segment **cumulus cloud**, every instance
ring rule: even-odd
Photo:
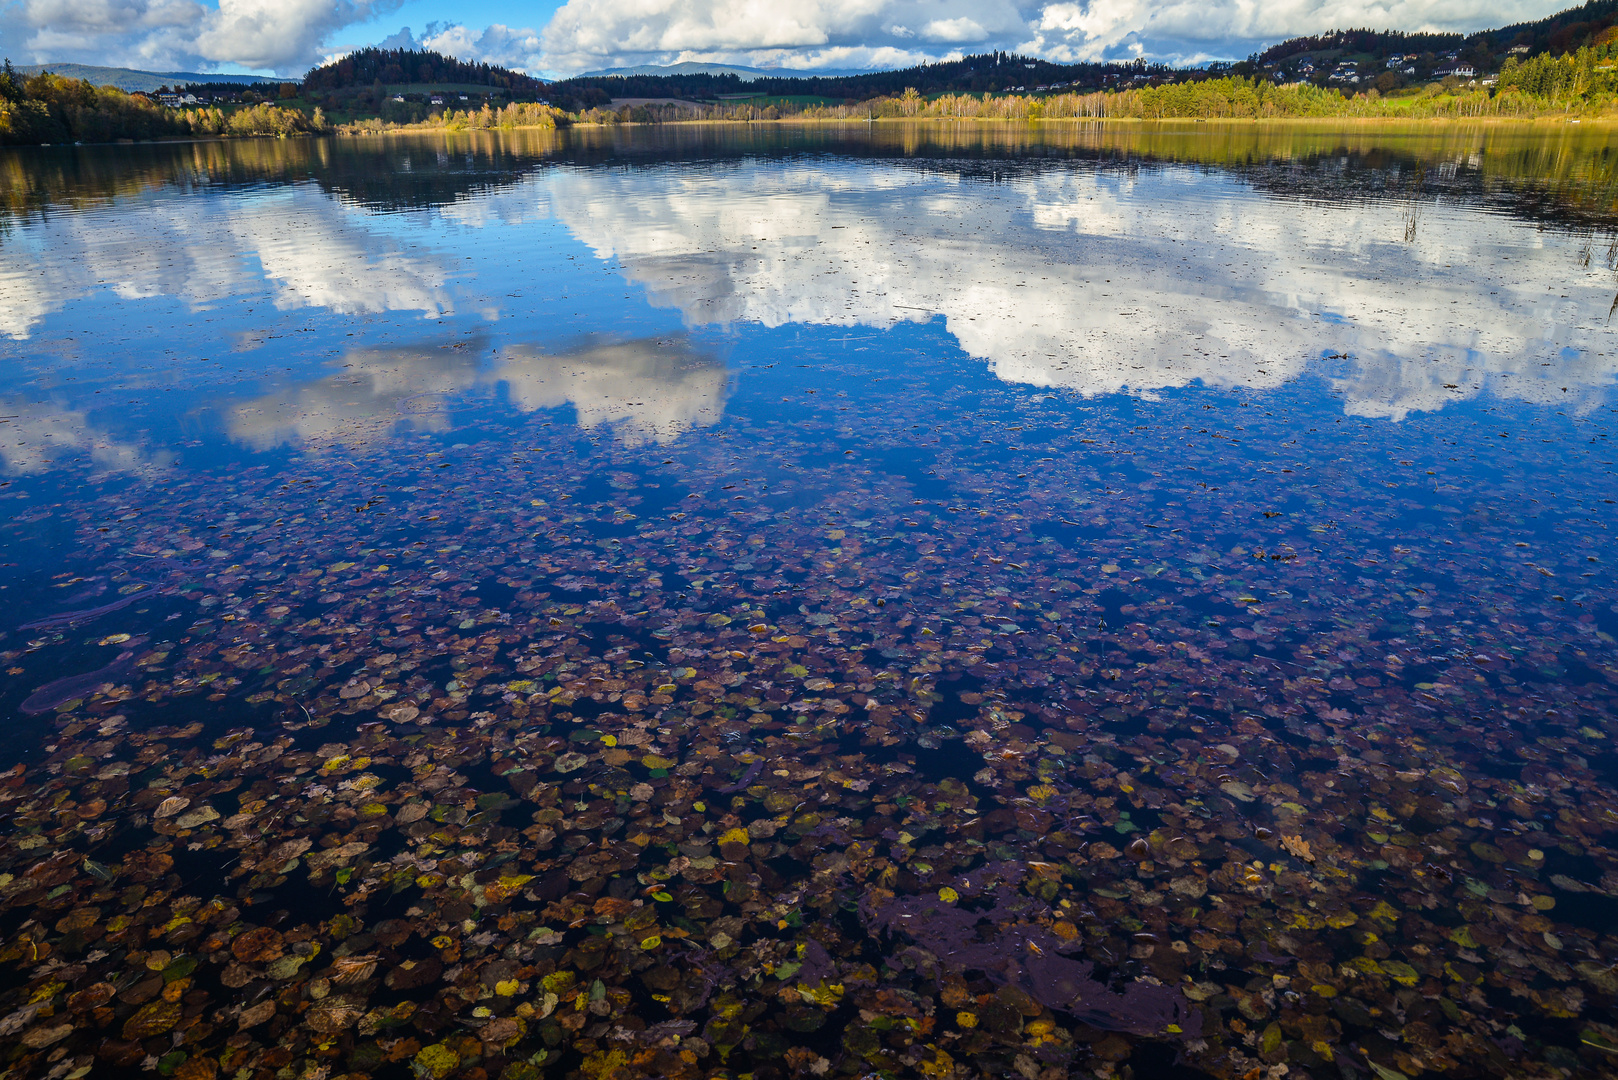
[[[1213,57],[1239,58],[1270,44],[1291,37],[1362,26],[1417,31],[1468,32],[1540,17],[1566,6],[1553,0],[1508,0],[1487,3],[1476,0],[1279,0],[1261,5],[1244,0],[1061,0],[1040,5],[1028,15],[1029,35],[1015,47],[1022,51],[1064,63],[1140,56],[1177,62],[1192,62]]]
[[[981,42],[989,36],[986,30],[975,20],[968,18],[954,18],[956,19],[933,20],[921,29],[920,36],[928,41],[954,43]]]
[[[325,42],[339,30],[397,8],[403,0],[218,0],[217,5],[191,0],[15,0],[0,6],[0,37],[13,60],[41,63],[76,62],[159,70],[208,69],[227,63],[297,75],[323,58]]]
[[[543,33],[547,66],[559,71],[572,71],[621,63],[668,62],[683,59],[749,63],[758,66],[832,67],[851,50],[890,50],[906,58],[929,59],[940,53],[915,50],[917,42],[951,44],[1017,40],[1027,32],[1027,15],[1014,0],[804,0],[798,4],[765,6],[746,0],[571,0],[557,11]]]
[[[1562,5],[1556,0],[1286,0],[1261,5],[1242,0],[826,0],[764,8],[748,0],[568,0],[543,31],[545,67],[563,73],[607,66],[699,60],[801,68],[845,66],[850,54],[874,56],[884,50],[910,64],[946,56],[941,46],[1011,50],[1067,62],[1144,56],[1180,63],[1215,57],[1239,58],[1275,40],[1337,28],[1369,26],[1419,30],[1469,31],[1545,15]]]
[[[482,62],[522,70],[538,67],[542,44],[539,33],[532,28],[514,28],[497,22],[477,32],[461,24],[429,24],[419,46],[468,62]]]
[[[568,0],[540,30],[498,22],[480,28],[456,22],[430,23],[418,39],[407,28],[379,42],[386,47],[425,46],[467,59],[556,74],[632,64],[702,61],[791,68],[882,68],[908,66],[968,51],[1011,50],[1065,62],[1142,57],[1176,62],[1239,57],[1285,37],[1367,25],[1413,30],[1468,31],[1536,18],[1565,5],[1559,0],[1323,0],[1064,0],[814,0],[768,5],[751,0]],[[156,69],[201,68],[230,63],[297,74],[335,50],[331,43],[342,31],[398,8],[403,0],[0,0],[0,39],[14,60],[101,63]]]

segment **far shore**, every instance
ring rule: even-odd
[[[283,135],[224,136],[185,136],[140,140],[121,139],[103,142],[64,142],[5,147],[0,150],[56,149],[90,147],[172,145],[251,142],[265,140],[292,141],[387,136],[474,135],[616,129],[708,126],[734,128],[753,126],[845,127],[850,126],[981,126],[987,128],[1091,127],[1139,128],[1202,125],[1214,128],[1312,127],[1326,129],[1516,128],[1588,125],[1592,127],[1618,127],[1618,113],[1590,116],[1480,117],[1220,117],[1212,118],[1066,117],[1006,118],[984,117],[787,117],[750,119],[700,118],[618,122],[576,121],[563,125],[527,125],[488,127],[436,124],[369,126],[356,122],[324,132]]]
[[[1210,118],[1171,117],[1151,118],[1125,117],[1045,117],[1022,119],[983,117],[790,117],[747,119],[701,118],[655,121],[620,121],[616,122],[576,121],[562,127],[530,126],[480,128],[427,124],[367,128],[357,122],[331,134],[344,137],[402,134],[471,134],[522,131],[557,131],[575,128],[602,130],[633,127],[638,128],[706,126],[743,127],[753,125],[820,126],[876,125],[893,126],[915,125],[1052,126],[1131,126],[1204,124],[1214,126],[1256,127],[1276,125],[1289,126],[1397,128],[1407,126],[1475,127],[1488,126],[1618,125],[1618,113],[1595,116],[1482,117],[1232,117]]]

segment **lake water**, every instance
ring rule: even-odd
[[[1598,127],[1275,128],[1184,126],[667,127],[499,135],[40,149],[0,157],[0,640],[6,737],[0,776],[0,1053],[15,1076],[450,1077],[1356,1077],[1613,1075],[1618,1063],[1618,661],[1613,560],[1618,158]]]

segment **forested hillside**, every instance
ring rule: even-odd
[[[388,85],[413,84],[457,84],[495,87],[526,94],[538,91],[543,85],[541,81],[522,73],[484,63],[469,63],[426,50],[364,48],[331,63],[314,68],[305,76],[303,87],[306,92],[328,91],[372,86],[377,83]]]

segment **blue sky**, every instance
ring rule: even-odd
[[[299,76],[311,66],[366,44],[411,44],[554,77],[602,67],[694,60],[789,68],[890,68],[1003,48],[1062,62],[1142,57],[1178,63],[1239,58],[1285,37],[1350,27],[1467,32],[1551,14],[1570,0],[1267,0],[1030,0],[548,0],[59,0],[0,0],[0,53],[19,63],[80,62],[156,70],[257,71]]]

